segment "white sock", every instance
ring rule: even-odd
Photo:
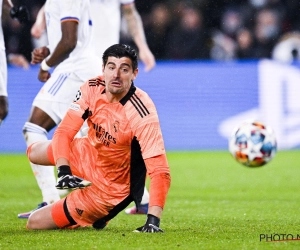
[[[144,189],[144,193],[142,197],[141,204],[142,205],[150,203],[149,202],[149,193],[145,185]]]
[[[54,166],[48,166],[38,165],[31,163],[30,164],[33,172],[36,179],[38,185],[42,193],[43,201],[49,204],[56,202],[60,199],[59,193],[55,186],[56,184],[56,178],[54,170]],[[47,131],[43,128],[35,124],[28,122],[26,122],[23,128],[23,132],[27,146],[28,146],[35,142],[40,141],[44,141],[48,140],[47,137]]]

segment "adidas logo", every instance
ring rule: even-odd
[[[81,216],[83,212],[83,210],[77,208],[75,209],[77,213]]]

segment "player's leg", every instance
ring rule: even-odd
[[[35,229],[33,230],[42,229],[57,229],[58,227],[54,221],[52,217],[52,212],[51,214],[53,204],[49,204],[51,205],[45,206],[35,211],[29,216],[27,224],[27,229]]]
[[[93,206],[94,202],[90,203],[98,198],[99,190],[90,192],[88,189],[77,189],[62,199],[52,204],[38,210],[37,210],[31,214],[28,220],[27,227],[29,229],[42,230],[46,229],[67,228],[75,228],[81,226],[79,225],[86,226],[91,225],[99,217],[107,215],[107,207],[101,203],[101,205]],[[91,145],[87,142],[88,138],[82,138],[76,139],[71,143],[70,167],[71,165],[72,172],[80,176],[87,175],[87,169],[85,166],[90,166],[91,162],[84,161],[87,152],[88,156],[88,159],[94,162],[96,157],[90,149]],[[51,162],[53,162],[53,155],[51,141],[46,142],[36,143],[28,148],[29,159],[35,161],[40,161],[38,155],[43,158],[46,157]],[[41,162],[45,162],[44,158]],[[97,188],[95,185],[93,188]],[[77,209],[79,208],[83,209],[83,210]]]
[[[70,228],[68,229],[79,227],[79,226],[74,220],[70,214],[68,208],[66,200],[66,198],[64,198],[54,203],[33,212],[30,216],[27,223],[27,227],[28,229],[39,230],[44,230],[48,229],[48,230],[60,228],[62,229],[65,228]]]
[[[39,142],[34,143],[27,148],[27,154],[28,158],[32,163],[42,165],[54,165],[52,149],[49,150],[49,147],[51,143],[50,139],[49,141],[45,141]]]
[[[125,213],[128,214],[146,214],[148,213],[149,199],[149,193],[146,187],[144,187],[144,193],[141,202],[138,206],[138,210],[136,206],[135,206],[125,209]]]
[[[39,204],[37,208],[33,210],[28,212],[22,213],[17,216],[20,218],[28,218],[32,211],[34,211],[49,204],[53,203],[59,200],[60,196],[58,191],[55,187],[56,183],[56,178],[53,165],[52,164],[47,166],[35,164],[30,161],[30,165],[35,176],[38,185],[42,193],[43,201]],[[48,139],[47,134],[56,124],[49,115],[39,108],[37,107],[33,107],[29,121],[25,123],[23,128],[23,132],[26,143],[28,147],[33,144],[38,142],[42,142],[47,143]]]
[[[45,112],[41,109],[37,107],[33,107],[31,115],[28,122],[26,122],[23,128],[23,133],[26,141],[27,147],[34,143],[39,142],[48,142],[48,137],[47,135],[50,130],[56,126],[56,122]],[[30,162],[31,167],[34,174],[39,187],[42,192],[43,202],[46,202],[48,204],[54,203],[60,199],[59,191],[55,188],[56,182],[56,178],[53,165],[52,164],[48,166],[34,164]]]

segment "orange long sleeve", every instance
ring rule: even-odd
[[[80,116],[79,118],[78,113],[77,113],[71,110],[69,110],[60,124],[57,128],[54,134],[52,141],[53,154],[55,162],[59,158],[65,158],[69,160],[70,150],[70,145],[75,136],[80,129],[84,121]]]
[[[165,154],[163,154],[158,156],[146,159],[145,158],[145,163],[147,168],[147,172],[150,178],[150,197],[149,206],[159,206],[163,208],[165,204],[167,195],[170,185],[171,181],[170,170],[168,164],[167,159]]]

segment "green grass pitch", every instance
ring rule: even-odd
[[[41,202],[41,195],[38,188],[25,155],[0,155],[0,249],[94,249],[231,249],[300,249],[300,240],[270,241],[300,237],[300,155],[298,151],[279,151],[273,160],[268,164],[260,168],[252,169],[242,166],[233,159],[229,153],[224,151],[176,152],[168,152],[168,158],[171,170],[172,180],[171,186],[161,222],[161,228],[165,230],[165,234],[140,234],[131,232],[145,222],[145,215],[127,215],[123,212],[113,219],[103,231],[97,231],[92,228],[81,228],[74,230],[28,231],[25,226],[26,220],[17,218],[17,214],[31,209]],[[262,237],[270,237],[266,240]]]

